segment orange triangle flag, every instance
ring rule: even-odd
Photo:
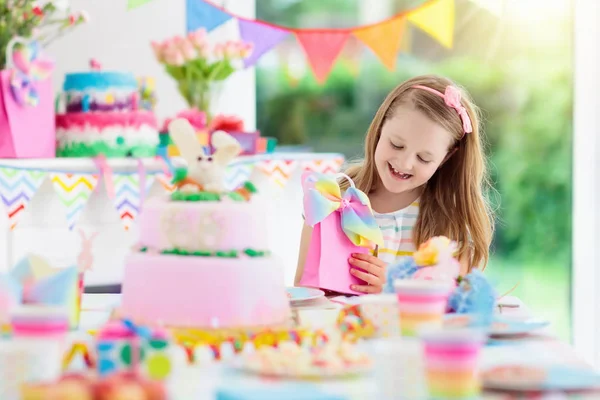
[[[408,20],[435,39],[444,46],[448,48],[452,48],[453,44],[454,27],[455,19],[455,4],[454,0],[435,0],[427,3],[409,14]]]
[[[388,69],[394,71],[397,58],[397,54],[400,48],[402,36],[405,25],[405,21],[403,17],[399,17],[373,25],[352,31],[356,37],[368,47],[369,47]]]
[[[296,35],[307,56],[309,63],[316,78],[319,83],[323,83],[327,78],[337,58],[341,52],[349,36],[349,32],[343,31],[338,32],[332,31],[297,31]]]

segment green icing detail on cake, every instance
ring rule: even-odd
[[[176,191],[171,194],[171,200],[174,201],[202,202],[219,201],[221,200],[221,195],[217,193],[207,192],[193,192],[189,193],[185,192]]]
[[[187,256],[198,257],[207,257],[230,258],[239,258],[241,253],[253,258],[260,257],[264,257],[270,255],[270,252],[248,248],[240,252],[236,250],[224,251],[216,251],[216,252],[207,250],[199,251],[189,251],[181,249],[173,248],[175,249],[167,249],[160,251],[160,254],[169,255]],[[143,247],[138,251],[145,253],[149,251],[148,247]]]
[[[251,257],[262,257],[268,254],[268,252],[251,249],[247,249],[243,252],[247,255]]]
[[[215,253],[216,258],[217,257],[224,258],[237,258],[238,254],[239,253],[235,250],[231,250],[233,251],[222,252],[224,251],[219,251]]]
[[[113,145],[106,142],[95,142],[91,144],[83,143],[71,143],[63,147],[56,148],[56,157],[94,157],[100,155],[104,155],[107,157],[116,157],[120,158],[129,156],[134,157],[154,157],[157,153],[157,146],[151,145],[146,145],[138,144],[129,146],[125,144],[119,144],[117,139],[117,144]]]
[[[236,192],[231,192],[226,195],[231,199],[235,201],[239,201],[241,202],[245,201],[244,197],[240,194]]]

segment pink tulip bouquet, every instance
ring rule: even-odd
[[[190,107],[206,113],[209,119],[211,118],[211,100],[219,86],[238,69],[242,66],[242,61],[251,54],[253,47],[251,43],[240,41],[227,41],[222,43],[210,44],[207,32],[204,27],[194,32],[189,33],[186,37],[176,36],[161,42],[152,42],[152,46],[156,59],[165,66],[167,73],[178,83],[178,89]]]
[[[0,0],[0,69],[4,69],[6,65],[6,51],[9,43],[13,37],[18,36],[27,39],[35,39],[44,47],[56,39],[69,32],[77,26],[88,21],[90,16],[84,11],[71,11],[68,0]]]

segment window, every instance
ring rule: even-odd
[[[266,136],[276,136],[283,148],[341,152],[348,158],[361,157],[364,135],[375,111],[388,91],[406,78],[423,73],[445,74],[467,88],[483,111],[492,178],[499,195],[492,197],[498,208],[498,223],[493,248],[493,257],[487,269],[501,293],[519,283],[513,294],[522,299],[540,317],[549,319],[562,339],[571,339],[571,226],[573,101],[572,6],[569,0],[533,1],[457,1],[454,46],[449,50],[415,27],[409,26],[405,32],[395,72],[388,72],[366,47],[350,38],[324,86],[316,83],[306,63],[306,58],[293,35],[262,58],[257,66],[257,127]],[[374,2],[369,0],[335,0],[327,1],[257,0],[256,18],[283,25],[301,28],[327,27],[331,28],[350,27],[383,20],[394,14],[422,5],[426,0],[391,0]]]

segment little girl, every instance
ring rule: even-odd
[[[380,293],[385,282],[385,269],[388,264],[395,264],[402,256],[410,256],[420,244],[435,236],[446,236],[458,243],[458,257],[461,263],[461,275],[478,266],[484,268],[488,261],[493,229],[492,213],[482,193],[488,184],[484,155],[476,109],[467,95],[448,79],[435,76],[419,76],[402,83],[389,94],[379,108],[368,130],[365,140],[365,156],[362,162],[352,166],[345,172],[354,182],[356,187],[368,195],[377,221],[384,237],[385,244],[370,255],[353,254],[349,260],[350,264],[362,270],[351,268],[351,273],[366,283],[354,286],[353,290],[365,293]],[[302,232],[298,265],[295,281],[297,285],[302,276],[312,230],[306,223]],[[344,180],[340,182],[342,190],[347,189],[348,183]]]

